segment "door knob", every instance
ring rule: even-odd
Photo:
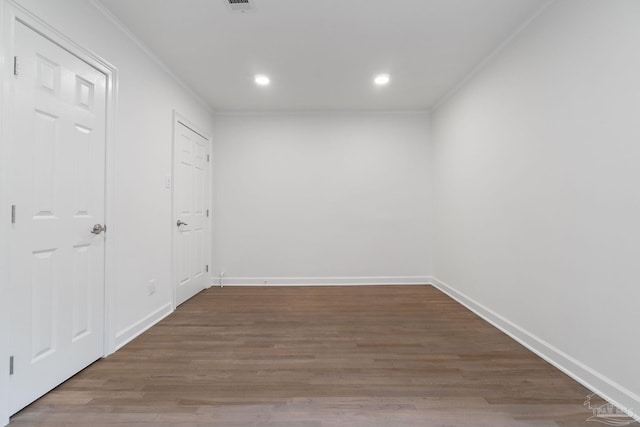
[[[180,227],[182,225],[186,225],[184,226],[188,225],[188,224],[180,220],[177,221],[177,226]]]
[[[102,233],[102,232],[106,230],[106,227],[100,224],[95,224],[92,229],[91,232],[92,233],[98,235]]]

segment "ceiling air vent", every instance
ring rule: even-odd
[[[244,12],[248,11],[252,9],[252,0],[226,0],[227,3],[233,11]]]

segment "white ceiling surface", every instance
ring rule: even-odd
[[[227,111],[371,110],[421,110],[429,108],[457,84],[494,49],[549,0],[253,0],[253,9],[246,13],[232,12],[227,0],[99,0],[214,110]],[[392,81],[387,87],[373,87],[372,80],[376,73],[390,73]],[[259,73],[270,75],[271,85],[265,88],[256,87],[252,78]]]

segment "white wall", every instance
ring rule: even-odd
[[[120,344],[140,331],[160,315],[170,312],[172,299],[171,266],[171,191],[164,187],[165,177],[171,174],[173,108],[204,128],[211,128],[211,116],[208,110],[180,86],[89,2],[82,0],[19,0],[21,5],[88,50],[104,58],[118,68],[119,82],[117,125],[115,140],[115,198],[109,201],[109,207],[115,209],[115,224],[108,224],[108,238],[114,243],[115,261],[115,276],[110,276],[109,285],[114,288],[116,311],[115,322],[116,342]],[[157,279],[157,292],[149,297],[147,285],[150,279]],[[6,379],[3,368],[0,385],[1,398]],[[0,425],[4,415],[0,413]]]
[[[533,347],[621,404],[640,413],[640,322],[638,272],[640,248],[640,125],[640,3],[636,0],[565,0],[554,3],[433,115],[436,219],[434,272],[449,290],[504,326]]]
[[[283,114],[220,115],[216,118],[214,129],[217,162],[213,178],[218,190],[215,196],[214,275],[224,271],[228,283],[262,283],[267,279],[269,284],[312,283],[367,283],[424,282],[430,274],[430,184],[429,121],[427,113],[335,113]]]

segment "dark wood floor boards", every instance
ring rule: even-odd
[[[232,287],[208,289],[182,305],[176,312],[113,355],[94,364],[12,418],[11,426],[228,426],[558,426],[584,426],[590,413],[582,404],[589,391],[431,286],[361,286],[355,287]]]

